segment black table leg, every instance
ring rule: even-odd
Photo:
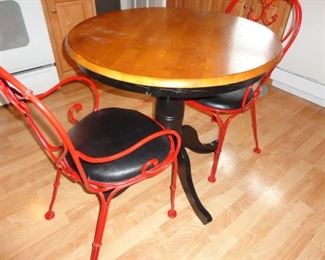
[[[182,147],[178,156],[179,170],[179,176],[181,183],[186,195],[188,200],[194,211],[203,224],[206,224],[212,221],[212,218],[209,212],[205,209],[197,195],[195,188],[193,184],[191,173],[191,167],[189,158],[187,153],[184,147]]]
[[[203,224],[206,224],[213,220],[208,211],[205,209],[197,195],[192,179],[190,161],[187,153],[183,145],[178,157],[179,168],[178,171],[182,186],[189,202],[193,209],[196,214]],[[176,129],[182,136],[182,125],[184,113],[184,100],[180,99],[164,98],[157,98],[156,100],[155,115],[156,119],[166,127],[170,129]]]
[[[199,139],[196,131],[193,127],[188,125],[184,125],[183,127],[182,125],[183,136],[182,138],[184,146],[197,153],[201,153],[201,154],[214,152],[216,148],[218,143],[217,140],[214,141],[210,143],[202,144]]]

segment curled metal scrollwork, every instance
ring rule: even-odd
[[[67,113],[68,118],[70,122],[74,124],[78,122],[78,121],[75,117],[74,113],[76,112],[77,113],[81,111],[82,111],[83,107],[84,106],[80,103],[76,103],[72,105],[69,109]]]
[[[269,16],[269,10],[272,4],[279,0],[273,0],[268,2],[265,0],[260,0],[261,4],[261,9],[259,14],[256,14],[256,11],[254,7],[250,7],[247,16],[247,18],[256,22],[261,21],[264,25],[269,26],[275,22],[277,20],[278,16],[279,15],[275,14],[270,17]]]
[[[278,13],[270,14],[273,12],[281,10],[280,6],[276,7],[275,4],[276,2],[280,2],[280,0],[255,0],[253,2],[255,6],[257,1],[261,2],[261,8],[257,10],[254,7],[250,6],[246,3],[243,6],[244,9],[249,9],[246,18],[265,25],[265,26],[269,26],[276,22],[280,16]],[[291,17],[288,21],[287,28],[283,34],[280,39],[283,48],[282,57],[283,57],[290,47],[295,39],[300,29],[301,24],[302,20],[302,11],[301,6],[298,0],[281,0],[291,6]],[[243,1],[235,0],[231,0],[226,10],[226,14],[231,14],[234,10],[235,6]]]
[[[81,82],[87,87],[88,87],[91,92],[93,96],[93,111],[97,111],[99,108],[99,93],[96,86],[91,80],[86,77],[82,76],[72,76],[60,82],[47,91],[41,94],[36,95],[40,99],[42,99],[48,96],[69,83],[77,82]],[[83,108],[82,104],[78,102],[78,103],[73,104],[69,109],[67,113],[67,116],[70,122],[74,124],[78,122],[78,121],[75,116],[75,112],[81,112]]]
[[[152,159],[148,161],[143,165],[143,166],[141,170],[141,175],[143,175],[145,177],[149,177],[155,175],[150,173],[150,169],[153,168],[158,165],[159,162],[158,159]]]

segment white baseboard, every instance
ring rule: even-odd
[[[325,108],[325,86],[321,83],[312,80],[296,74],[294,74],[280,68],[276,68],[273,72],[271,78],[273,80],[272,85],[285,91],[319,105]]]

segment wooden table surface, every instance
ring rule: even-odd
[[[149,8],[143,9],[132,9],[104,14],[87,20],[78,25],[70,31],[66,38],[65,49],[75,62],[87,69],[106,77],[121,81],[155,87],[176,88],[195,88],[226,85],[250,79],[265,73],[274,67],[279,60],[282,50],[281,44],[273,32],[264,26],[239,17],[218,13],[201,12],[188,9]]]

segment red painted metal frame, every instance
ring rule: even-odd
[[[259,81],[257,85],[252,85],[247,88],[243,97],[240,108],[231,110],[223,109],[216,109],[199,103],[193,100],[187,102],[187,104],[204,112],[211,115],[213,121],[217,122],[219,127],[218,140],[218,144],[214,153],[214,159],[210,174],[208,178],[209,182],[216,182],[216,173],[220,155],[228,126],[234,117],[250,109],[251,114],[253,134],[255,143],[255,147],[253,151],[256,153],[261,153],[258,142],[257,133],[256,112],[255,103],[260,94],[262,87],[268,80],[275,66],[270,72],[263,76],[263,78]],[[302,11],[301,6],[298,0],[259,0],[262,6],[261,13],[253,17],[254,10],[251,6],[246,18],[255,21],[260,21],[267,27],[277,20],[277,16],[273,15],[269,21],[267,17],[268,10],[270,10],[270,6],[277,1],[285,1],[292,5],[292,10],[291,24],[281,38],[281,41],[283,48],[281,59],[282,59],[296,38],[301,26],[302,18]],[[239,0],[231,0],[226,10],[226,13],[230,14],[234,9]],[[253,89],[253,97],[248,99],[249,94]],[[222,119],[221,115],[227,115],[226,119]]]
[[[8,100],[24,117],[40,141],[42,147],[46,152],[55,167],[57,171],[54,183],[52,198],[50,204],[49,209],[44,217],[49,220],[55,216],[53,209],[54,204],[60,183],[60,178],[62,174],[71,180],[80,184],[90,193],[94,193],[98,196],[100,203],[100,207],[95,235],[92,247],[91,259],[97,259],[99,252],[109,207],[111,201],[119,192],[132,185],[146,179],[154,176],[162,172],[171,164],[173,164],[170,189],[171,193],[170,198],[171,207],[167,215],[172,218],[176,216],[174,202],[178,167],[177,160],[177,155],[180,149],[181,141],[179,134],[175,131],[165,129],[150,135],[128,148],[118,153],[111,156],[95,158],[87,155],[75,149],[69,137],[67,132],[56,118],[40,100],[50,95],[68,83],[77,81],[85,83],[90,89],[93,95],[93,111],[99,110],[99,94],[96,85],[88,78],[81,76],[74,76],[62,81],[46,92],[35,96],[32,91],[28,89],[8,72],[4,68],[0,67],[0,90]],[[155,157],[144,164],[139,175],[127,180],[112,183],[89,180],[81,164],[81,160],[93,163],[106,163],[120,158],[135,151],[145,144],[162,136],[167,136],[169,140],[171,149],[164,161],[159,162]],[[56,145],[51,143],[33,118],[30,106],[31,104],[46,118],[53,131],[60,140],[60,144]],[[78,122],[73,112],[79,112],[83,108],[81,103],[74,103],[68,111],[68,118],[74,124]],[[78,171],[75,171],[70,167],[65,158],[68,151],[71,154]]]

